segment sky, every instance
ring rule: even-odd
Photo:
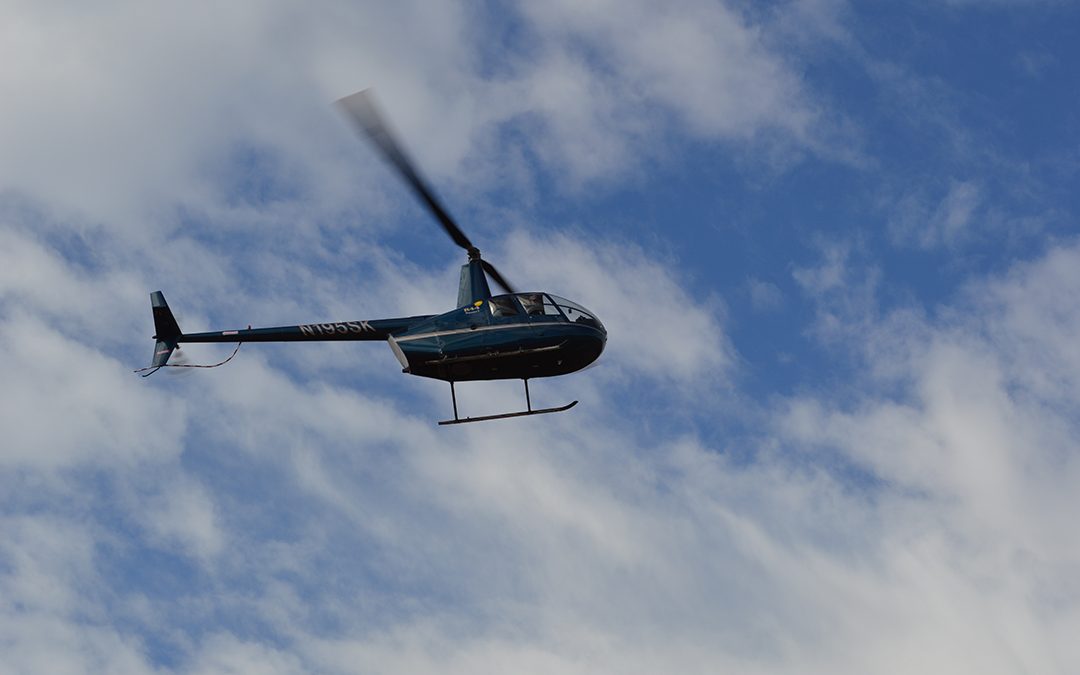
[[[0,86],[0,673],[104,673],[1076,673],[1080,667],[1080,336],[1080,85],[1080,6],[1064,1],[968,0],[855,3],[843,0],[455,2],[37,2],[1,0]],[[403,375],[389,348],[378,343],[246,344],[226,367],[137,377],[153,350],[149,292],[163,290],[185,332],[439,313],[453,308],[463,256],[331,102],[369,86],[451,214],[514,285],[569,297],[596,312],[609,330],[608,346],[595,368],[530,384],[534,405],[581,404],[563,414],[443,428],[434,423],[452,414],[446,383]],[[463,414],[499,413],[521,405],[520,382],[460,385]],[[230,354],[230,345],[190,345],[182,358],[211,364]]]

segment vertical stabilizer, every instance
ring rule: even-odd
[[[159,367],[165,365],[172,353],[177,348],[177,339],[182,333],[161,291],[156,291],[151,294],[151,302],[155,328],[155,346],[153,359],[151,367]]]
[[[457,307],[471,305],[478,300],[485,300],[492,297],[483,266],[478,256],[476,259],[471,259],[467,264],[463,265],[461,269]]]

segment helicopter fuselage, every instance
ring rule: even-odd
[[[448,381],[465,381],[507,379],[527,379],[561,375],[580,370],[598,358],[606,343],[606,330],[593,315],[574,303],[542,293],[521,293],[493,297],[420,322],[406,331],[388,338],[406,373]]]
[[[496,296],[442,314],[386,319],[317,323],[267,328],[220,331],[157,337],[167,347],[182,343],[312,341],[387,341],[406,373],[453,382],[506,379],[529,379],[561,375],[580,370],[598,358],[606,345],[606,329],[592,314],[577,304],[552,295],[538,292]]]

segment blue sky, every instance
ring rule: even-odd
[[[118,0],[86,6],[6,2],[0,43],[0,346],[5,362],[0,407],[0,673],[743,672],[1074,672],[1080,662],[1080,540],[1073,523],[1080,477],[1080,250],[1078,220],[1080,7],[1064,2],[596,2],[539,3],[232,3],[153,7]],[[445,429],[434,424],[451,412],[445,384],[402,375],[388,348],[380,344],[248,345],[223,369],[137,378],[152,352],[149,292],[163,289],[185,331],[436,313],[451,308],[462,257],[370,147],[356,139],[329,103],[370,86],[437,191],[483,252],[518,286],[562,294],[598,312],[610,335],[598,367],[531,386],[538,406],[582,400],[567,414]],[[515,407],[519,384],[462,385],[458,402],[472,415]],[[229,348],[191,345],[187,359],[216,362]]]

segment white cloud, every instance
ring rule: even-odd
[[[1072,582],[1080,542],[1071,528],[1077,467],[1071,389],[1077,380],[1071,353],[1078,321],[1065,299],[1076,284],[1080,249],[1063,248],[1003,279],[971,286],[972,305],[958,304],[950,322],[900,331],[906,349],[890,354],[893,335],[847,336],[868,358],[905,359],[906,369],[868,371],[901,375],[902,396],[883,398],[866,389],[855,407],[824,392],[782,404],[754,440],[730,440],[752,459],[738,460],[694,437],[651,436],[633,422],[597,426],[596,419],[614,419],[599,398],[590,413],[445,433],[373,395],[290,379],[251,355],[226,374],[183,380],[176,392],[189,392],[188,417],[212,437],[209,449],[260,478],[257,493],[211,493],[206,480],[239,480],[220,476],[182,477],[176,487],[125,506],[147,512],[143,546],[164,541],[176,553],[190,553],[200,574],[187,583],[183,619],[168,609],[123,615],[129,623],[113,626],[99,598],[82,595],[106,560],[83,538],[56,537],[44,581],[31,575],[41,549],[21,536],[7,541],[7,582],[48,611],[54,630],[94,646],[54,655],[75,669],[98,662],[104,643],[135,672],[149,669],[134,636],[180,632],[176,672],[236,670],[470,672],[500,663],[524,672],[788,671],[819,672],[951,672],[974,663],[981,671],[1064,670],[1079,657],[1069,645],[1080,620],[1080,590]],[[620,299],[635,277],[668,286],[662,266],[625,246],[590,246],[564,235],[547,241],[514,235],[510,257],[534,255],[522,275],[597,289],[597,298]],[[37,642],[20,636],[14,663],[46,664]],[[543,272],[556,254],[573,246],[563,269]],[[78,607],[102,617],[89,627],[71,618]],[[108,589],[135,607],[140,587]],[[623,367],[648,369],[615,351]],[[281,506],[302,525],[280,523]],[[59,515],[60,531],[74,527],[69,515]],[[147,394],[158,385],[135,380]],[[206,630],[181,627],[192,619]]]
[[[1035,264],[1019,265],[1009,277],[989,285],[989,289],[972,288],[969,293],[977,307],[998,317],[999,321],[988,326],[988,340],[1005,355],[1001,364],[1010,378],[1023,384],[1026,391],[1037,400],[1045,403],[1070,401],[1080,399],[1080,341],[1074,339],[1080,332],[1080,319],[1069,302],[1080,290],[1080,275],[1076,266],[1076,245],[1063,245],[1051,248],[1046,257]]]
[[[747,279],[746,286],[751,305],[756,312],[767,312],[774,311],[782,307],[784,303],[784,295],[780,288],[774,283],[752,277]]]
[[[977,185],[970,182],[956,182],[951,185],[948,193],[935,213],[931,227],[940,230],[940,238],[947,243],[955,242],[969,225],[974,211],[979,205],[980,197]]]
[[[100,580],[94,569],[94,531],[66,518],[38,515],[0,518],[0,529],[4,534],[0,546],[0,630],[5,647],[0,672],[9,673],[37,672],[66,673],[112,672],[121,673],[145,673],[153,671],[142,656],[139,640],[116,627],[93,603],[105,594],[100,592]]]
[[[151,496],[137,506],[142,512],[141,519],[151,533],[164,541],[167,547],[174,542],[179,543],[178,549],[190,551],[195,556],[206,559],[216,556],[225,544],[219,518],[211,495],[199,484],[181,475],[174,476],[169,485],[163,487],[161,492]]]
[[[576,48],[593,49],[590,55],[612,75],[606,82],[615,87],[632,87],[643,102],[660,105],[679,115],[695,131],[709,137],[739,137],[775,126],[801,138],[815,119],[800,82],[777,55],[769,51],[756,28],[730,8],[715,3],[687,2],[661,7],[644,2],[626,3],[602,2],[581,3],[565,2],[541,5],[530,4],[523,9],[545,34],[572,53]],[[621,95],[620,100],[634,100],[634,96]],[[590,67],[591,73],[605,70]]]
[[[871,369],[902,385],[900,401],[868,396],[849,410],[811,398],[794,401],[787,421],[790,436],[823,452],[834,450],[882,483],[882,511],[896,516],[883,536],[905,546],[927,547],[920,575],[931,575],[950,593],[949,610],[960,616],[983,614],[978,631],[964,639],[976,643],[988,635],[998,639],[1004,669],[1061,670],[1076,658],[1075,650],[1051,638],[1075,629],[1079,618],[1076,589],[1059,574],[1076,569],[1080,543],[1067,516],[1079,507],[1072,487],[1080,476],[1075,413],[1071,389],[1079,372],[1072,345],[1080,332],[1068,290],[1077,285],[1080,249],[1072,246],[1054,250],[1037,263],[1019,266],[1007,279],[974,284],[962,312],[952,313],[953,324],[902,330],[899,338],[884,333],[895,329],[895,323],[882,323],[879,334],[869,334],[868,361],[900,359],[900,368]],[[926,321],[908,313],[901,321]],[[897,342],[910,342],[896,351]]]
[[[975,181],[951,180],[946,193],[931,207],[924,193],[911,194],[902,199],[889,220],[890,233],[896,243],[912,245],[925,249],[941,247],[954,248],[983,234],[973,221],[980,216],[985,219],[985,214],[980,213],[984,200],[983,191]]]
[[[123,335],[137,328],[128,307],[142,303],[147,294],[134,274],[113,268],[108,260],[95,259],[94,255],[87,255],[84,265],[102,268],[100,272],[81,270],[62,254],[26,232],[0,225],[0,305],[9,312],[18,308],[60,326],[67,335],[91,336],[94,344],[113,343]]]
[[[156,457],[175,457],[180,451],[180,433],[184,426],[185,404],[146,388],[125,366],[76,340],[64,336],[43,322],[18,313],[0,320],[0,348],[10,360],[0,392],[0,425],[4,430],[4,448],[0,455],[0,463],[12,467],[58,468],[85,465],[120,465]]]
[[[611,359],[622,367],[657,378],[687,383],[703,378],[714,384],[727,380],[734,366],[735,352],[724,330],[722,301],[712,294],[690,293],[680,287],[681,280],[670,272],[675,266],[671,261],[650,256],[638,247],[613,243],[590,243],[584,239],[565,235],[538,237],[517,232],[508,239],[505,268],[514,270],[515,283],[529,283],[532,290],[544,290],[580,303],[595,312],[608,330],[609,340],[603,359]]]
[[[797,268],[793,270],[792,275],[796,282],[807,292],[816,296],[820,296],[844,287],[848,281],[848,260],[850,252],[850,245],[846,243],[835,243],[822,246],[823,261],[815,267]]]
[[[41,200],[65,221],[74,216],[142,238],[174,225],[175,208],[214,214],[225,201],[233,211],[245,208],[228,185],[255,160],[261,160],[260,177],[302,201],[309,212],[331,213],[375,199],[355,167],[365,155],[335,120],[329,101],[360,88],[374,85],[427,170],[467,190],[476,175],[497,179],[499,156],[465,162],[473,148],[491,149],[491,139],[506,130],[532,154],[580,179],[608,178],[661,151],[671,114],[694,136],[717,140],[767,137],[797,147],[820,147],[822,114],[790,66],[761,38],[761,29],[721,4],[686,2],[677,12],[640,3],[631,6],[523,5],[526,35],[508,51],[493,51],[488,35],[508,17],[478,12],[455,3],[398,5],[394,9],[327,5],[304,13],[282,3],[235,3],[226,8],[199,3],[150,10],[119,0],[82,12],[21,2],[11,9],[0,49],[0,82],[11,94],[0,118],[0,149],[6,158],[0,184]]]
[[[277,675],[297,674],[310,672],[295,655],[261,644],[242,641],[231,635],[226,634],[212,636],[208,639],[205,648],[199,655],[197,661],[184,671],[196,675],[237,675],[256,672]]]

